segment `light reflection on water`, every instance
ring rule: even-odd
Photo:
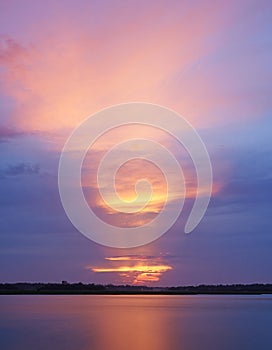
[[[83,350],[193,350],[199,349],[220,350],[238,350],[272,349],[272,296],[32,296],[28,296],[0,296],[0,348],[5,350],[46,349],[68,350],[72,349]]]

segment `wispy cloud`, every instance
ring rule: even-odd
[[[1,125],[0,126],[0,142],[3,142],[8,140],[14,138],[26,135],[29,133],[22,131],[21,131],[14,128]]]
[[[75,126],[87,116],[102,108],[113,104],[132,101],[144,101],[162,104],[177,110],[196,125],[211,125],[215,123],[225,123],[225,119],[236,121],[239,114],[246,118],[255,117],[268,107],[268,91],[271,85],[265,87],[263,81],[270,61],[252,39],[251,19],[255,21],[254,13],[245,1],[227,3],[207,1],[196,4],[181,4],[175,0],[170,7],[152,2],[143,2],[144,12],[131,6],[123,7],[121,3],[109,6],[116,17],[109,17],[102,5],[100,9],[104,15],[103,26],[99,22],[74,16],[76,10],[68,6],[51,18],[50,28],[46,25],[35,23],[35,28],[29,36],[28,41],[23,43],[13,37],[1,36],[0,60],[4,71],[3,78],[3,92],[12,98],[16,107],[16,121],[24,128],[39,130],[49,130]],[[71,16],[81,24],[72,26],[66,20]],[[87,6],[86,13],[93,13],[96,9],[91,4]],[[257,28],[260,34],[264,31],[260,17]],[[232,38],[234,29],[239,35],[234,36],[237,42],[235,47]],[[240,23],[246,11],[247,16],[242,29]],[[82,20],[87,22],[82,27]]]
[[[40,166],[39,164],[20,163],[13,165],[9,165],[9,166],[3,169],[0,169],[0,176],[4,177],[9,176],[13,177],[23,175],[36,175],[40,173]]]

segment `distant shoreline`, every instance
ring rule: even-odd
[[[61,283],[0,283],[0,295],[253,295],[272,294],[272,284],[243,284],[221,285],[206,285],[190,286],[168,287],[156,287],[121,285],[105,285],[95,284],[69,283],[65,281]]]

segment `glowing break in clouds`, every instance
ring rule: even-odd
[[[209,202],[212,190],[212,172],[210,160],[206,148],[195,129],[184,119],[172,111],[161,106],[144,103],[132,103],[128,104],[117,105],[101,111],[86,120],[75,129],[63,148],[59,164],[59,190],[63,206],[69,219],[80,232],[90,239],[105,246],[120,248],[128,248],[137,247],[152,242],[170,229],[178,218],[182,209],[185,196],[179,196],[177,203],[173,207],[171,199],[176,195],[176,182],[168,175],[173,174],[179,178],[179,185],[181,193],[185,193],[185,184],[183,172],[178,161],[168,149],[160,144],[143,137],[129,138],[109,149],[100,162],[97,171],[97,181],[100,194],[104,201],[113,211],[134,214],[144,211],[152,197],[152,185],[147,178],[139,179],[135,185],[135,196],[125,200],[119,196],[116,186],[116,175],[121,167],[130,160],[137,159],[143,159],[155,164],[161,171],[165,179],[167,188],[164,205],[154,219],[136,227],[125,228],[121,226],[113,226],[97,217],[86,201],[81,185],[81,169],[88,148],[104,133],[114,128],[133,124],[148,125],[160,129],[176,138],[185,148],[193,161],[197,176],[197,191],[194,205],[185,226],[185,232],[189,233],[198,225],[205,213]],[[134,150],[133,155],[129,155],[125,152],[129,149]],[[203,188],[208,191],[204,195],[198,190]],[[108,163],[112,163],[111,171],[108,171]]]
[[[115,266],[109,267],[95,267],[87,266],[87,268],[96,273],[117,273],[121,278],[124,283],[141,284],[154,282],[158,282],[163,274],[168,271],[172,270],[172,266],[164,263],[161,257],[148,256],[130,255],[125,256],[121,256],[107,257],[105,259],[115,264]]]

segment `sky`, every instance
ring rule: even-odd
[[[78,1],[2,0],[0,4],[0,276],[0,282],[37,281],[130,284],[144,284],[157,286],[232,283],[272,283],[272,211],[272,138],[272,6],[270,1],[256,0],[220,1],[114,1]],[[121,249],[102,246],[84,237],[70,222],[62,206],[58,189],[58,165],[62,149],[69,135],[84,119],[109,106],[135,101],[157,104],[173,110],[188,120],[198,132],[206,146],[211,159],[213,174],[213,188],[211,200],[204,218],[194,231],[188,235],[184,233],[184,226],[193,204],[196,191],[196,177],[192,162],[186,151],[171,137],[154,128],[128,126],[110,131],[98,140],[87,152],[82,169],[82,184],[85,197],[89,205],[100,218],[115,225],[130,228],[151,220],[164,206],[166,188],[164,176],[157,167],[146,161],[137,159],[121,167],[116,175],[116,187],[119,194],[126,201],[135,198],[134,184],[141,178],[148,178],[153,188],[152,198],[142,212],[134,215],[115,213],[101,199],[96,181],[97,167],[107,150],[124,138],[140,135],[159,142],[169,149],[184,168],[186,188],[185,203],[182,213],[171,229],[156,241],[138,248]],[[176,189],[173,198],[181,197],[179,178],[174,178]],[[109,164],[109,172],[115,164]],[[137,209],[142,203],[135,203]]]

